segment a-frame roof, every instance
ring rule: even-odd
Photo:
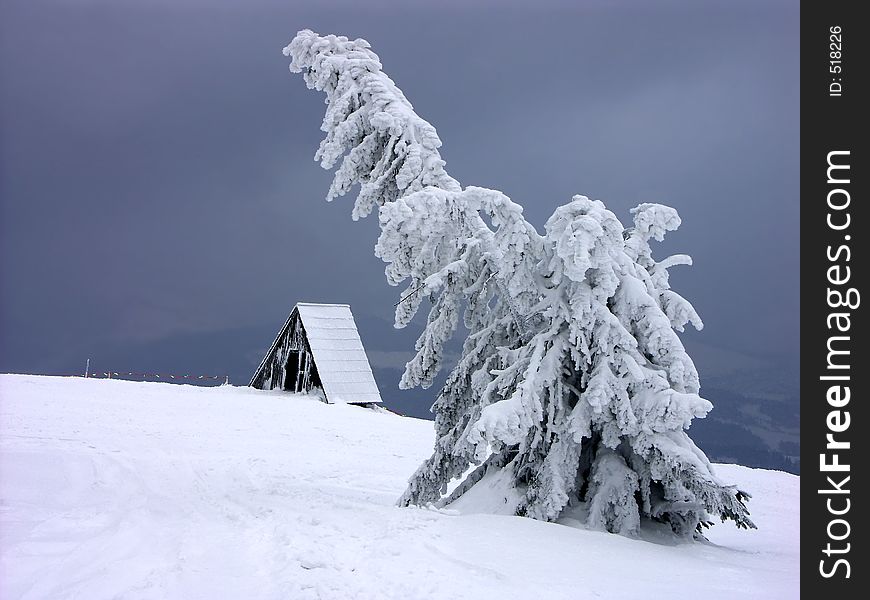
[[[297,303],[293,311],[298,311],[305,333],[328,403],[378,403],[382,402],[376,383],[349,306],[345,304],[331,304]],[[282,336],[286,334],[290,318],[273,345],[273,350]]]

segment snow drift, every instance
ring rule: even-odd
[[[492,503],[500,482],[483,480],[448,511],[394,507],[410,473],[431,451],[433,423],[345,405],[327,405],[309,397],[226,386],[216,388],[73,378],[3,375],[0,382],[0,594],[4,599],[69,598],[214,598],[373,599],[570,597],[635,598],[671,597],[676,590],[705,598],[793,598],[798,596],[799,477],[783,473],[716,464],[718,474],[753,490],[753,532],[718,526],[708,531],[709,543],[657,543],[651,531],[646,542],[581,528],[579,515],[564,514],[559,524],[484,513],[500,512]]]

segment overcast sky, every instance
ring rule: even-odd
[[[80,371],[89,356],[97,369],[229,373],[234,383],[245,383],[296,300],[350,303],[376,370],[401,366],[418,331],[397,332],[390,327],[397,290],[388,286],[374,252],[377,220],[350,221],[352,198],[323,202],[331,176],[314,163],[324,99],[288,71],[281,49],[300,28],[369,39],[388,73],[440,135],[448,171],[464,184],[499,189],[524,206],[529,220],[540,228],[555,207],[579,193],[602,200],[627,224],[631,207],[646,201],[677,207],[684,224],[658,251],[691,253],[696,265],[672,270],[672,285],[694,303],[707,327],[686,337],[704,376],[770,365],[797,370],[799,336],[799,68],[798,2],[441,2],[435,3],[247,1],[3,1],[0,11],[0,372],[62,373]],[[430,399],[433,392],[399,392],[391,375],[378,374],[384,397]]]

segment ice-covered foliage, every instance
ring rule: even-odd
[[[460,185],[444,171],[444,163],[438,151],[441,142],[433,126],[418,116],[411,105],[389,77],[381,71],[379,59],[364,39],[351,41],[344,37],[330,36],[323,37],[304,29],[284,50],[284,55],[292,56],[291,71],[302,72],[309,88],[325,92],[327,96],[327,109],[321,128],[326,134],[315,156],[328,170],[341,160],[328,194],[328,200],[344,195],[356,184],[362,185],[353,212],[354,219],[368,215],[374,209],[407,194],[432,186],[451,191],[460,191]]]
[[[715,517],[733,520],[739,527],[753,527],[744,503],[746,494],[717,480],[707,459],[686,434],[692,419],[705,416],[712,404],[699,396],[699,375],[676,333],[689,323],[700,330],[702,322],[689,302],[669,288],[668,267],[692,263],[685,254],[654,261],[649,243],[681,225],[675,209],[647,202],[633,209],[634,225],[628,229],[600,202],[580,196],[557,208],[541,234],[523,218],[522,209],[499,191],[462,186],[446,173],[435,128],[420,117],[386,73],[366,41],[319,35],[305,29],[283,51],[292,58],[291,71],[302,72],[309,87],[327,93],[327,109],[322,128],[326,135],[316,157],[326,169],[340,161],[327,200],[359,186],[353,218],[378,210],[381,233],[374,252],[387,263],[386,276],[391,286],[408,282],[396,310],[395,326],[405,327],[426,299],[430,305],[427,323],[399,385],[429,387],[442,366],[445,343],[453,336],[461,319],[467,332],[459,359],[433,405],[437,435],[434,454],[413,474],[400,505],[448,504],[474,486],[489,469],[505,469],[523,498],[516,513],[544,520],[556,520],[568,504],[586,503],[589,526],[630,535],[637,531],[642,517],[669,523],[677,534],[690,535]],[[471,465],[478,465],[448,497],[447,484],[466,473]]]

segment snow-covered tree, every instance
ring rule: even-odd
[[[700,330],[703,324],[689,302],[669,288],[668,267],[692,262],[685,254],[654,261],[650,244],[681,224],[675,209],[648,202],[633,209],[634,225],[628,229],[600,202],[580,196],[557,208],[541,234],[523,218],[522,209],[499,191],[461,185],[447,173],[439,151],[441,142],[433,126],[418,116],[394,82],[383,71],[367,41],[303,31],[283,51],[292,58],[290,70],[302,73],[309,87],[326,93],[327,108],[321,129],[327,134],[315,157],[325,169],[339,164],[327,197],[329,201],[359,185],[353,219],[378,211],[381,233],[374,252],[387,263],[386,276],[391,286],[407,282],[396,311],[395,326],[406,327],[426,299],[431,305],[426,324],[399,385],[429,387],[443,364],[444,345],[455,333],[461,316],[466,333],[460,357],[433,405],[437,434],[434,453],[411,478],[400,505],[449,504],[475,486],[485,474],[500,469],[521,497],[516,514],[554,521],[570,503],[585,506],[588,526],[631,535],[638,531],[642,517],[668,523],[676,533],[688,536],[715,517],[733,520],[739,527],[753,527],[744,503],[747,494],[718,481],[708,460],[685,433],[693,419],[707,414],[712,404],[699,396],[699,377],[677,334],[688,322]],[[449,496],[446,486],[476,466]]]

